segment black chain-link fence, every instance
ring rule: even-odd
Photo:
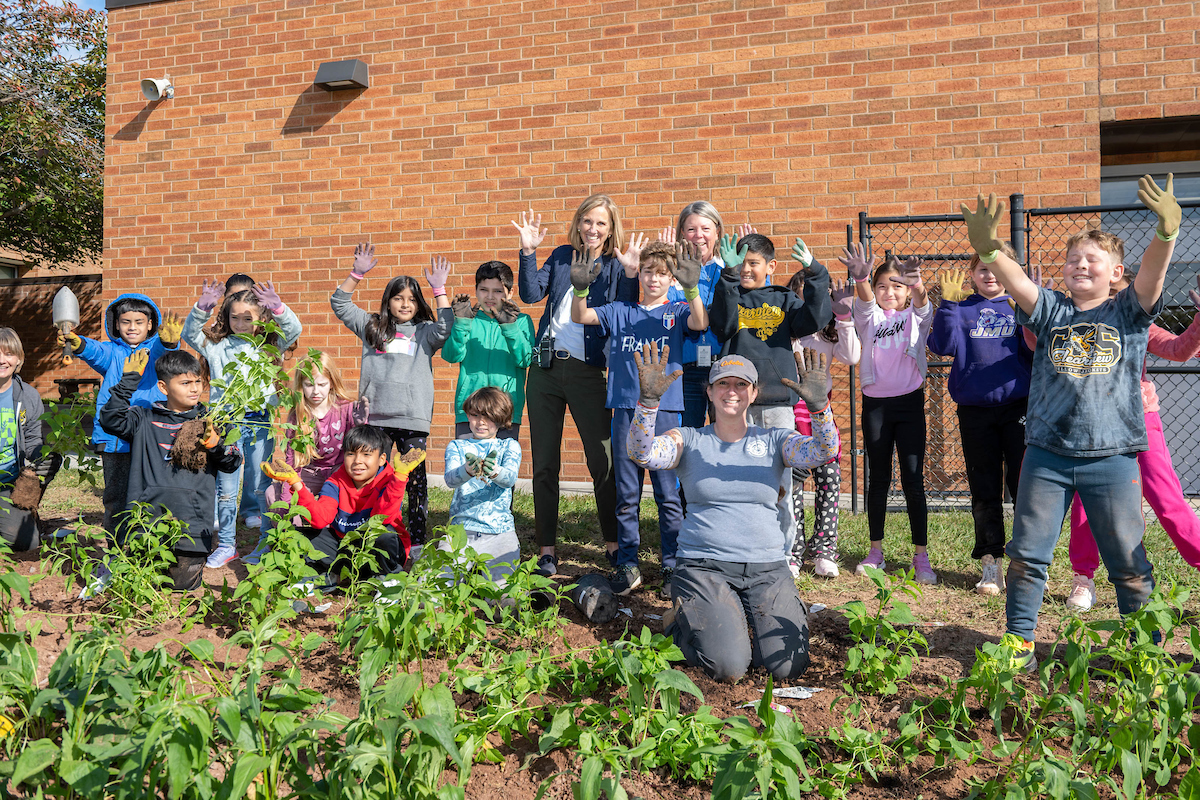
[[[1065,242],[1071,235],[1090,227],[1101,227],[1125,239],[1125,267],[1136,270],[1144,250],[1154,234],[1155,216],[1140,205],[1115,205],[1024,210],[1022,194],[1010,196],[1010,240],[1018,259],[1035,278],[1039,272],[1058,281],[1065,258]],[[934,304],[940,303],[939,279],[946,269],[964,269],[972,254],[961,214],[896,217],[870,217],[864,212],[859,215],[858,241],[872,246],[875,255],[919,256],[927,262],[923,277]],[[925,461],[925,486],[931,507],[965,507],[969,495],[955,405],[947,390],[950,361],[930,353],[926,387],[927,445]],[[1147,371],[1158,387],[1165,437],[1186,493],[1200,497],[1200,416],[1194,412],[1200,398],[1200,365],[1173,364],[1152,356],[1147,358]],[[1156,322],[1171,333],[1182,334],[1198,312],[1187,291],[1195,287],[1200,265],[1200,201],[1183,201],[1184,219],[1164,290],[1165,308]],[[851,468],[863,493],[868,478],[860,431],[854,430],[851,443]],[[903,507],[897,467],[893,465],[892,504]],[[858,384],[852,370],[851,386]],[[857,511],[858,497],[851,500]]]

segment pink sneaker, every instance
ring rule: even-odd
[[[915,574],[914,579],[917,584],[933,585],[939,580],[937,574],[933,571],[929,561],[927,553],[916,553],[913,558],[912,564]]]
[[[865,567],[873,567],[882,570],[886,568],[886,564],[884,558],[882,550],[872,547],[869,552],[867,557],[860,562],[856,567],[855,572],[859,575],[866,575]]]

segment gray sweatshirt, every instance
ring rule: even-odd
[[[397,337],[385,351],[378,351],[365,340],[366,327],[372,315],[355,305],[350,295],[339,288],[331,296],[331,306],[338,319],[363,342],[362,360],[358,397],[370,399],[370,424],[384,427],[429,432],[433,413],[434,391],[432,356],[443,346],[453,328],[454,316],[450,308],[436,309],[437,322],[406,323],[396,326]]]

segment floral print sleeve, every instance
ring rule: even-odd
[[[837,455],[839,443],[839,436],[830,405],[823,410],[811,413],[812,435],[808,436],[794,432],[789,435],[784,443],[783,452],[785,464],[795,469],[808,469],[827,463]],[[632,455],[632,428],[631,430],[631,457]]]
[[[654,470],[674,469],[679,463],[681,452],[681,443],[677,431],[673,430],[661,436],[654,436],[657,408],[647,408],[639,403],[636,408],[633,420],[629,430],[627,448],[629,456],[635,463],[644,468]]]

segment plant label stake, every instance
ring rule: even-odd
[[[63,286],[55,295],[52,302],[53,324],[65,336],[71,332],[74,327],[78,326],[80,319],[79,305],[77,297],[67,286]],[[70,365],[74,359],[70,343],[66,342],[64,346],[62,358],[63,365]]]

